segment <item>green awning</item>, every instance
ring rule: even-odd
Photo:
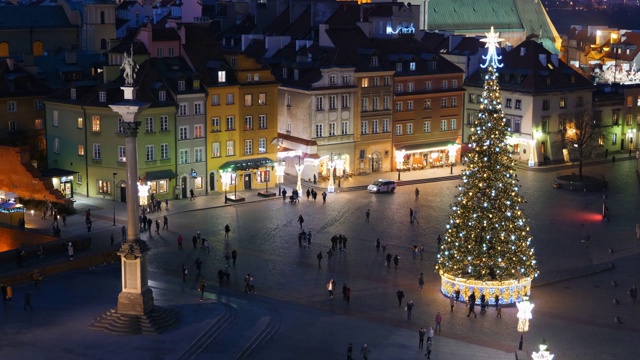
[[[272,166],[276,164],[276,161],[272,159],[264,157],[259,158],[240,160],[228,161],[221,165],[219,169],[225,171],[240,171],[252,169],[258,169],[262,167]]]
[[[171,179],[176,177],[176,173],[172,170],[168,169],[169,170],[164,170],[150,171],[146,173],[146,180],[149,181],[157,180],[162,179]]]
[[[401,151],[405,149],[405,152],[410,153],[430,151],[440,150],[445,149],[450,146],[455,145],[455,141],[442,141],[438,142],[419,144],[414,144],[403,146],[396,146],[396,149]]]

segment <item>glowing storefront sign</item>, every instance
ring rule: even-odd
[[[408,27],[406,26],[398,25],[395,31],[391,26],[392,25],[387,25],[386,32],[386,34],[390,35],[401,34],[413,34],[415,33],[415,29],[413,23],[411,23]]]

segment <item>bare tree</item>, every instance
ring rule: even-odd
[[[599,144],[599,140],[603,134],[599,116],[595,114],[593,109],[589,106],[583,105],[581,106],[576,106],[575,110],[565,118],[565,130],[563,134],[563,140],[570,154],[574,154],[577,158],[579,162],[579,176],[582,181],[583,174],[583,163],[584,159],[589,158],[602,151],[603,145]]]

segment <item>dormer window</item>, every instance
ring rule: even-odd
[[[218,71],[218,81],[219,83],[223,83],[226,82],[226,71],[222,70],[223,71]]]
[[[371,65],[372,67],[376,67],[379,66],[379,61],[378,56],[372,56],[371,59]]]
[[[99,101],[102,102],[106,102],[106,92],[104,91],[100,91],[99,94]]]
[[[163,102],[166,101],[166,91],[162,90],[163,91],[159,91],[159,97],[158,95],[159,101]]]
[[[179,82],[178,80],[178,91],[185,91],[185,82],[184,80],[180,80]]]
[[[285,79],[289,78],[288,77],[288,68],[283,68],[282,71],[282,77]]]
[[[70,97],[72,100],[76,100],[76,90],[75,88],[71,88],[70,91]]]
[[[193,88],[194,90],[198,90],[200,87],[200,80],[193,80]]]
[[[236,59],[237,58],[234,57],[230,58],[230,62],[231,66],[235,67],[236,65]],[[233,46],[233,41],[232,44]]]
[[[336,79],[336,75],[330,75],[329,78],[329,85],[336,85],[337,81]]]
[[[400,62],[398,63],[396,63],[396,71],[400,72],[401,70],[402,72],[402,63]]]
[[[410,71],[415,71],[416,69],[416,63],[414,62],[410,62],[409,67]]]
[[[254,81],[257,81],[255,82],[259,81],[259,74],[254,74]]]

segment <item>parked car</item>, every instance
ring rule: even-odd
[[[375,193],[390,192],[394,192],[396,188],[396,184],[395,181],[391,180],[383,180],[381,179],[374,182],[370,185],[368,186],[367,190],[370,192]]]

